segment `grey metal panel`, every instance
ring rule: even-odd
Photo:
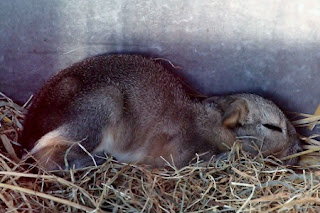
[[[138,52],[169,59],[174,64],[183,68],[178,70],[192,86],[206,94],[222,94],[240,92],[254,92],[272,99],[285,110],[298,111],[312,113],[320,101],[319,69],[320,65],[320,2],[316,0],[304,1],[295,0],[289,1],[272,0],[268,1],[215,1],[209,0],[195,1],[191,0],[179,1],[171,0],[127,1],[123,0],[99,1],[69,0],[70,1],[13,0],[7,1],[1,0],[0,8],[0,90],[17,101],[23,102],[43,84],[45,80],[58,71],[86,57],[103,53],[118,52]]]

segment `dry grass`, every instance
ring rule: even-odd
[[[320,181],[318,168],[320,155],[320,144],[315,136],[304,138],[306,142],[305,148],[306,152],[302,153],[302,163],[305,168],[289,168],[282,166],[280,161],[272,157],[264,158],[260,156],[252,157],[242,151],[237,144],[233,147],[227,159],[206,163],[198,162],[178,170],[169,164],[167,168],[151,170],[143,166],[122,164],[109,157],[103,166],[86,168],[81,170],[71,170],[62,174],[47,173],[39,168],[37,173],[31,172],[32,168],[37,166],[21,162],[15,154],[14,148],[18,147],[17,140],[22,127],[24,108],[15,104],[0,92],[0,180],[0,212],[132,212],[278,212],[320,212],[320,200],[319,195]],[[295,122],[296,125],[303,125],[311,128],[318,124],[320,119],[319,115],[311,115],[299,114],[304,117]],[[310,161],[314,169],[310,171],[307,167]]]

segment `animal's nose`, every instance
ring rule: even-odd
[[[297,137],[299,136],[294,136],[290,137],[290,142],[289,147],[286,148],[288,149],[287,156],[292,155],[299,152],[303,151],[302,147],[302,143],[304,143]],[[298,163],[299,159],[299,157],[295,157],[295,158],[288,159],[284,161],[285,164],[290,165],[296,165]]]

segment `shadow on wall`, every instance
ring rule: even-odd
[[[115,49],[116,44],[104,44],[83,46],[81,54],[77,54],[77,50],[69,53],[30,53],[25,60],[40,66],[38,70],[31,72],[22,70],[29,69],[22,63],[9,60],[5,63],[18,65],[17,70],[13,72],[6,70],[2,70],[1,73],[6,73],[6,79],[1,79],[2,83],[0,89],[8,95],[20,102],[26,101],[31,92],[36,92],[49,77],[61,69],[87,57],[98,55],[97,52],[104,53],[135,53],[156,58],[165,58],[180,68],[175,69],[168,63],[164,61],[162,62],[169,69],[184,79],[189,85],[205,95],[218,95],[243,92],[257,93],[274,101],[285,110],[307,112],[312,113],[317,105],[319,100],[320,88],[318,71],[320,67],[320,55],[317,47],[305,47],[300,49],[296,47],[286,48],[281,48],[277,42],[249,47],[239,47],[238,42],[225,41],[223,46],[195,42],[191,45],[186,43],[175,43],[165,44],[162,48],[166,51],[154,51],[146,47],[142,44],[138,42],[134,45],[128,45],[124,44],[122,51],[101,51],[102,49],[111,50]],[[64,66],[58,67],[54,65],[56,60],[61,60],[61,57],[67,57],[75,59],[70,61]],[[194,46],[198,47],[197,51],[194,50]],[[138,41],[142,39],[136,39]]]
[[[167,44],[166,52],[162,55],[161,52],[148,52],[148,48],[140,48],[140,52],[134,47],[126,47],[125,53],[138,53],[149,56],[165,58],[171,61],[178,69],[173,68],[169,63],[165,63],[167,68],[178,74],[181,77],[190,85],[198,91],[206,95],[219,95],[243,92],[256,93],[272,100],[283,109],[287,111],[306,112],[313,113],[320,100],[320,85],[317,83],[320,78],[317,73],[320,67],[320,57],[317,46],[305,44],[299,49],[300,45],[288,47],[283,45],[278,41],[263,44],[259,43],[248,47],[241,47],[241,43],[229,41],[225,41],[223,47],[219,44],[193,43],[191,46],[186,43],[175,43]],[[199,47],[196,52],[191,48],[195,46]]]

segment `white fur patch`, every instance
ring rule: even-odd
[[[115,155],[116,159],[122,162],[131,163],[135,163],[141,161],[143,158],[144,160],[144,154],[143,150],[139,149],[140,150],[133,150],[132,152],[128,151],[124,152],[115,152],[114,157]]]
[[[30,152],[30,154],[33,154],[46,147],[47,146],[49,146],[58,145],[56,144],[64,141],[60,140],[63,136],[62,137],[63,130],[62,128],[58,128],[58,129],[52,131],[48,133],[43,136],[37,141],[35,146],[34,147]]]
[[[94,149],[94,153],[102,152],[106,152],[108,153],[112,150],[114,149],[114,144],[115,142],[113,133],[109,130],[106,130],[103,135],[103,138],[100,144]]]

